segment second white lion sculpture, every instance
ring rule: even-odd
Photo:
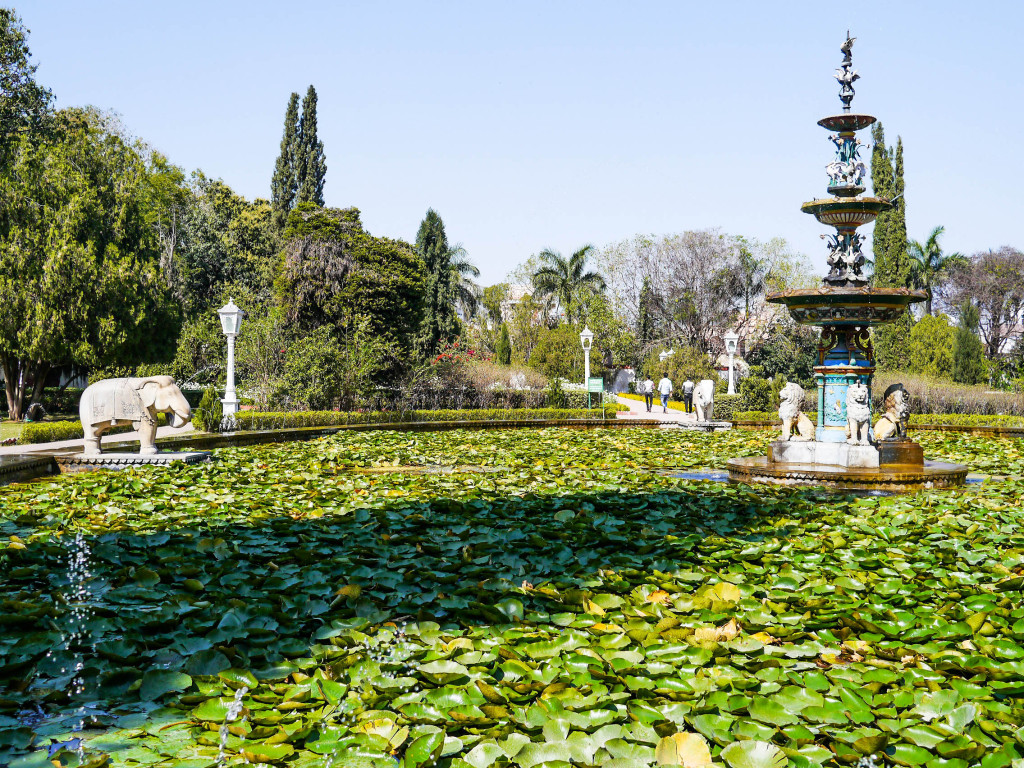
[[[884,398],[884,404],[885,412],[875,425],[874,434],[876,440],[907,440],[907,425],[910,413],[909,395],[901,383],[890,385],[886,392]]]
[[[869,445],[871,428],[870,419],[870,396],[868,387],[860,382],[848,386],[846,406],[847,414],[847,443],[855,445]]]
[[[815,432],[814,426],[810,420],[801,410],[805,395],[803,388],[795,382],[787,382],[780,394],[780,405],[778,414],[782,422],[782,428],[781,441],[806,441],[813,440]]]

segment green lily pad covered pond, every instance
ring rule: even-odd
[[[696,433],[643,429],[347,433],[313,442],[221,450],[210,465],[71,476],[0,489],[0,765],[26,766],[207,766],[263,763],[278,766],[580,766],[719,765],[731,768],[872,764],[952,768],[1024,766],[1024,480],[1014,479],[905,496],[863,497],[675,479],[661,469],[721,468],[728,457],[764,454],[769,432]],[[1024,475],[1024,441],[939,433],[918,435],[929,457],[965,463],[977,472]]]

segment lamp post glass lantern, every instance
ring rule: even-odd
[[[581,345],[584,351],[585,359],[584,385],[588,384],[590,377],[590,362],[589,357],[594,335],[586,325],[584,329],[580,334]]]
[[[737,350],[739,336],[734,332],[727,332],[723,337],[729,359],[728,384],[727,394],[732,395],[736,394],[735,390],[734,373],[734,356]]]
[[[218,311],[223,333],[227,338],[228,347],[227,362],[227,378],[225,395],[222,401],[224,417],[232,419],[238,411],[238,403],[235,386],[234,344],[241,327],[244,312],[229,298],[229,302]]]

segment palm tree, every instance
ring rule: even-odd
[[[606,289],[605,279],[598,272],[586,270],[586,262],[595,249],[593,245],[588,244],[575,251],[567,260],[559,252],[547,249],[540,252],[539,257],[541,265],[532,276],[533,287],[539,299],[549,300],[554,299],[556,308],[564,308],[567,320],[571,322],[572,301],[584,291],[599,292]]]
[[[448,255],[451,285],[454,295],[454,301],[457,308],[461,310],[464,319],[468,320],[476,314],[481,290],[472,278],[479,278],[480,271],[469,259],[466,250],[459,244],[449,249]]]
[[[932,231],[923,245],[915,240],[908,240],[907,247],[908,255],[912,261],[912,278],[918,287],[923,287],[927,293],[925,305],[925,314],[932,315],[933,286],[940,281],[946,272],[955,265],[964,261],[965,257],[959,253],[943,254],[938,240],[944,231],[944,226],[937,226]]]

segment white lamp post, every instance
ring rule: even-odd
[[[594,335],[586,325],[584,329],[580,334],[580,338],[585,357],[585,368],[584,385],[588,385],[590,376],[590,362],[589,357]]]
[[[238,411],[238,403],[235,388],[234,344],[242,323],[243,311],[229,298],[228,304],[218,310],[223,332],[227,338],[228,347],[227,368],[227,379],[225,395],[222,400],[224,417],[233,417]]]
[[[734,372],[734,356],[736,352],[739,336],[734,332],[727,332],[723,337],[729,358],[728,387],[727,394],[731,395],[735,395]]]

